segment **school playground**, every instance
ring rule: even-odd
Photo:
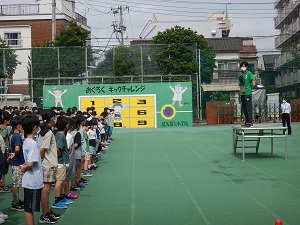
[[[270,139],[262,139],[258,155],[254,149],[246,149],[246,160],[242,161],[241,149],[237,150],[237,155],[232,156],[232,125],[206,126],[187,128],[132,129],[126,128],[114,129],[114,140],[106,154],[101,157],[98,168],[89,179],[88,185],[80,193],[80,197],[66,210],[53,210],[63,215],[58,224],[65,225],[273,225],[276,219],[280,218],[284,225],[300,225],[300,124],[292,123],[293,134],[288,137],[288,159],[284,161],[284,139],[274,139],[274,154],[270,155]],[[13,225],[24,224],[23,213],[10,211],[10,205],[12,198],[11,193],[0,193],[0,209],[10,217],[4,225]],[[35,219],[37,225],[40,214],[35,212]],[[11,186],[11,177],[9,173],[7,185]],[[54,199],[52,190],[50,199],[52,204]]]

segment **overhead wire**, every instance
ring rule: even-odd
[[[166,5],[159,5],[144,3],[143,3],[136,6],[129,6],[134,9],[153,10],[154,10],[157,15],[157,11],[166,12],[180,13],[184,13],[185,15],[189,14],[200,14],[198,13],[206,14],[210,14],[210,15],[217,10],[225,11],[225,7],[224,9],[208,9],[206,10],[210,10],[213,12],[207,11],[194,11],[199,9],[194,7],[193,8],[184,6],[180,6],[168,5],[168,9],[165,9]],[[238,15],[245,15],[245,13],[245,9],[242,10],[244,11],[238,10],[242,12],[233,12],[229,14]],[[261,12],[257,12],[254,14],[259,15],[275,15],[275,11],[274,13],[268,13],[264,12],[260,13]],[[175,10],[170,8],[181,9],[186,9],[191,10],[193,11]],[[89,3],[90,6],[95,7],[99,7],[99,5],[91,4]],[[130,3],[134,4],[134,2],[126,1],[118,1],[121,2]],[[138,11],[132,10],[130,11],[137,12],[141,12],[145,13],[145,11]],[[107,6],[101,6],[101,8],[110,8]],[[153,14],[153,12],[146,11],[146,13],[150,13]],[[153,8],[146,7],[142,7],[145,6],[150,6]],[[249,17],[248,15],[248,18],[253,18],[253,16]],[[114,1],[114,4],[116,4],[116,1]],[[154,8],[156,7],[161,7],[159,8]],[[246,10],[250,10],[251,9],[246,9]],[[255,10],[257,9],[253,9],[251,10]],[[266,16],[265,17],[262,18],[266,18]],[[203,8],[198,8],[201,9]]]

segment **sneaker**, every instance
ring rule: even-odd
[[[67,209],[68,207],[59,201],[59,202],[53,204],[52,207],[52,208],[63,209]]]
[[[17,211],[22,212],[24,211],[24,206],[23,206],[19,203],[15,204],[16,205],[12,204],[11,206],[11,210],[13,211]]]
[[[251,128],[254,127],[252,123],[250,124],[249,124]]]
[[[85,179],[81,177],[81,180],[80,178],[79,183],[88,184],[88,181]]]
[[[77,183],[79,184],[76,184],[75,188],[76,187],[81,189],[85,187],[85,185],[81,183]]]
[[[66,196],[65,194],[65,198],[70,199],[76,199],[80,196],[78,194],[73,192],[69,192]]]
[[[19,199],[19,203],[23,206],[24,206],[24,202],[20,200]]]
[[[82,188],[77,187],[75,186],[74,188],[74,186],[70,188],[70,191],[82,191]]]
[[[0,186],[0,192],[3,193],[10,193],[12,189],[11,188],[6,186],[2,186],[1,188]]]
[[[83,172],[82,175],[82,176],[86,177],[90,177],[93,176],[91,173],[87,172]],[[81,181],[80,183],[82,183]]]
[[[42,214],[40,217],[39,223],[43,223],[52,224],[57,223],[57,220],[55,219],[50,215],[49,214],[48,212],[47,214],[43,216]]]
[[[49,210],[48,215],[55,219],[56,220],[60,219],[61,218],[60,214],[58,214],[54,212],[50,209],[50,212]]]
[[[107,146],[103,147],[102,146],[102,150],[108,150],[110,148]]]
[[[88,171],[90,171],[94,172],[96,168],[93,166],[92,166],[88,168]]]
[[[5,219],[3,220],[8,219],[8,215],[5,214],[0,211],[0,218]]]
[[[68,199],[64,197],[65,198],[59,201],[65,205],[73,204],[73,201]]]

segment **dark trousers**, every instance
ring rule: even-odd
[[[245,123],[249,123],[251,124],[253,123],[252,106],[252,95],[241,95],[242,109],[243,112],[245,117]]]
[[[282,122],[283,128],[284,126],[285,128],[287,123],[288,131],[288,135],[291,135],[291,131],[290,120],[290,114],[288,113],[282,113]]]

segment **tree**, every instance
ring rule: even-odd
[[[136,75],[140,74],[140,53],[138,48],[131,47],[125,46],[119,46],[111,49],[105,52],[104,56],[104,60],[99,63],[93,73],[94,76],[100,76],[113,75],[117,76],[130,75]]]
[[[85,76],[86,68],[86,52],[87,54],[87,63],[91,63],[93,61],[93,57],[91,48],[86,45],[86,41],[90,34],[90,31],[85,30],[77,24],[74,20],[69,23],[67,27],[62,26],[60,30],[60,34],[56,36],[54,46],[58,47],[62,47],[59,52],[60,62],[60,68],[59,70],[61,77],[68,77]],[[87,52],[85,51],[87,47]]]
[[[189,28],[188,29],[178,26],[176,26],[170,29],[167,29],[163,32],[159,32],[153,39],[153,44],[164,44],[166,45],[164,49],[158,56],[158,63],[162,69],[163,74],[191,74],[198,73],[198,63],[196,50],[199,49],[201,54],[201,59],[200,57],[201,65],[201,76],[202,82],[209,83],[212,81],[215,64],[214,57],[215,59],[215,54],[212,49],[212,47],[208,44],[203,35],[199,35],[194,31]]]
[[[32,48],[32,55],[29,59],[28,71],[30,75],[32,73],[33,78],[37,78],[66,77],[81,77],[86,76],[86,63],[89,65],[93,64],[94,60],[93,53],[91,47],[86,45],[86,40],[88,39],[90,32],[85,30],[78,25],[77,25],[76,21],[70,21],[67,27],[60,27],[60,34],[56,36],[54,43],[48,42],[46,39],[43,46],[36,46]],[[34,94],[33,98],[38,99],[42,94],[42,89],[43,81],[33,81]],[[51,80],[52,84],[57,84],[59,80]],[[87,63],[86,61],[86,55],[87,56]],[[47,84],[49,84],[48,80]]]
[[[17,65],[21,63],[17,60],[17,54],[16,56],[15,50],[11,49],[7,44],[6,46],[5,40],[3,40],[0,36],[0,78],[5,78],[12,79],[13,75],[15,72]],[[4,67],[4,62],[5,64],[5,70]],[[6,71],[6,75],[5,73]]]

